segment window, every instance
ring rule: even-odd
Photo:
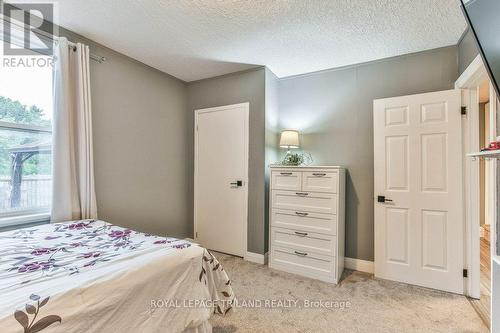
[[[39,55],[31,56],[4,56],[2,51],[2,62],[0,66],[0,227],[2,218],[23,216],[46,213],[50,213],[52,180],[51,170],[52,110],[52,81],[53,77],[51,57]]]

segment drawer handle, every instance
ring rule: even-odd
[[[299,192],[296,192],[296,195],[302,196],[306,196],[310,193]]]
[[[302,252],[294,251],[295,254],[299,256],[303,256],[304,257],[308,255],[307,253]]]
[[[281,172],[280,174],[284,176],[291,176],[292,174],[292,172]]]
[[[301,216],[308,216],[309,214],[310,213],[299,212],[295,212],[296,215]]]
[[[313,173],[313,176],[320,177],[322,177],[326,176],[326,173]]]
[[[295,232],[296,235],[304,237],[308,235],[308,233],[302,232]]]

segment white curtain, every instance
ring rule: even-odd
[[[94,176],[90,81],[90,73],[89,69],[90,57],[88,45],[69,43],[66,38],[60,38],[55,55],[53,137],[53,184],[51,222],[59,222],[80,219],[97,219],[97,214]]]

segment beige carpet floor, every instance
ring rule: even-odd
[[[234,313],[226,317],[214,316],[212,323],[214,333],[250,332],[289,333],[295,332],[312,333],[360,332],[379,333],[447,332],[456,333],[489,332],[465,297],[390,281],[375,279],[371,275],[358,272],[346,271],[342,282],[338,286],[270,269],[266,266],[251,263],[238,258],[220,254],[216,254],[230,277],[234,291],[241,305],[252,305],[252,299],[254,307],[237,307]],[[316,307],[304,308],[308,301],[320,301],[324,303],[315,303]],[[265,300],[276,300],[274,306],[268,303],[266,308]],[[293,301],[297,301],[297,307],[283,307],[287,305],[293,305]]]

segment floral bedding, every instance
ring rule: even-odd
[[[225,314],[230,311],[234,300],[229,278],[217,259],[207,250],[191,242],[169,237],[160,237],[131,230],[96,220],[85,220],[39,226],[0,234],[0,326],[3,332],[127,332],[179,332],[205,324],[212,313]]]

